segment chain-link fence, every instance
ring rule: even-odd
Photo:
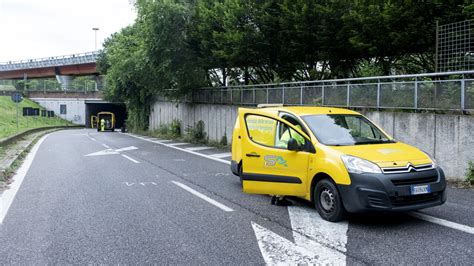
[[[326,106],[347,107],[404,109],[425,110],[451,110],[455,111],[474,110],[474,71],[466,71],[464,72],[436,73],[417,75],[404,75],[315,81],[257,85],[221,87],[217,88],[206,88],[193,91],[192,96],[188,98],[191,102],[198,103],[229,104],[242,105],[273,104]]]

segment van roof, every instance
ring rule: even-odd
[[[351,114],[360,115],[360,113],[347,109],[342,108],[326,107],[303,106],[284,106],[282,107],[265,107],[261,109],[263,109],[271,111],[284,111],[295,114],[299,116],[309,115],[328,114]]]

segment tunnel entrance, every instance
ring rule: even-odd
[[[127,114],[125,105],[120,103],[111,103],[104,101],[98,101],[90,100],[85,102],[86,108],[86,115],[85,124],[86,128],[91,128],[91,116],[96,115],[100,112],[111,112],[115,114],[116,121],[115,128],[121,128],[127,118]]]

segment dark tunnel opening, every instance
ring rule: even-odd
[[[116,103],[94,102],[86,102],[86,115],[85,124],[86,128],[91,128],[91,116],[96,115],[100,112],[111,112],[115,114],[116,123],[114,128],[121,128],[127,118],[127,114],[125,105],[120,103]]]

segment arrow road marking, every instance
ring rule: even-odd
[[[328,262],[337,265],[345,265],[346,261],[346,257],[344,253],[346,252],[348,222],[344,221],[336,223],[329,222],[322,219],[318,213],[313,209],[300,206],[289,206],[288,209],[290,219],[294,238],[297,245],[316,252],[321,262]]]
[[[114,150],[117,152],[121,152],[133,150],[137,150],[138,148],[134,146],[131,146],[123,148]]]
[[[271,265],[310,265],[321,264],[317,254],[312,251],[296,245],[290,241],[271,231],[261,226],[256,223],[252,222],[252,226],[261,252],[266,264]]]
[[[105,155],[118,154],[120,153],[112,149],[107,149],[105,150],[104,150],[92,153],[85,155],[86,156],[100,156]]]

